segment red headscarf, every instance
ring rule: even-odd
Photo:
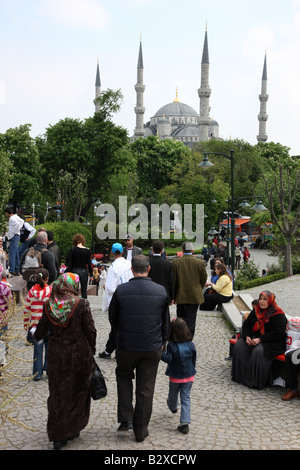
[[[284,314],[281,308],[279,308],[275,301],[275,295],[269,291],[264,291],[260,293],[259,298],[263,295],[267,296],[268,301],[268,305],[266,309],[261,309],[259,304],[259,302],[255,308],[255,312],[257,319],[256,323],[255,323],[253,328],[253,332],[260,331],[261,335],[263,335],[265,331],[264,325],[269,321],[270,317],[279,314]]]

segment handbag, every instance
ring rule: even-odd
[[[205,294],[210,295],[215,293],[214,289],[212,288],[208,288],[205,292]]]
[[[93,400],[97,400],[103,398],[107,395],[107,389],[106,385],[105,380],[107,380],[103,375],[97,363],[95,361],[94,363],[94,371],[92,376],[91,387],[91,396]]]

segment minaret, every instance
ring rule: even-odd
[[[95,88],[95,98],[94,102],[95,106],[95,111],[96,113],[100,111],[100,102],[95,100],[100,97],[101,89],[100,73],[99,68],[99,60],[98,58],[97,65],[96,75]]]
[[[211,94],[211,90],[209,86],[209,58],[208,47],[207,30],[207,26],[206,28],[205,37],[203,51],[201,67],[201,85],[198,90],[198,94],[200,99],[200,115],[198,119],[199,127],[199,141],[207,141],[209,138],[209,125],[211,120],[209,114],[210,111],[209,100]]]
[[[143,105],[143,95],[145,90],[145,86],[143,82],[143,75],[144,69],[143,64],[142,41],[140,38],[140,43],[138,60],[137,69],[137,84],[135,85],[136,95],[136,107],[134,108],[136,115],[136,126],[134,132],[134,141],[140,137],[144,137],[145,132],[144,129],[144,118],[145,108]]]
[[[268,137],[266,133],[266,124],[268,117],[266,110],[267,110],[267,103],[269,96],[267,93],[267,70],[266,53],[265,55],[264,64],[262,77],[261,94],[259,95],[260,105],[260,112],[258,116],[259,124],[259,133],[257,137],[258,142],[263,142],[267,141]]]

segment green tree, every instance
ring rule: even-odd
[[[155,202],[158,197],[158,193],[162,188],[171,183],[171,175],[175,166],[190,154],[190,149],[179,141],[173,141],[169,139],[160,141],[154,136],[139,139],[132,143],[130,148],[136,158],[138,183],[139,188],[138,197],[145,199],[151,198]]]
[[[295,236],[299,230],[300,222],[300,203],[295,203],[297,197],[300,189],[300,170],[297,171],[293,178],[291,178],[289,170],[286,170],[286,179],[284,176],[282,165],[279,163],[279,176],[274,174],[272,180],[268,180],[263,174],[262,177],[265,183],[265,189],[268,199],[271,217],[272,221],[276,226],[282,236],[282,240],[284,245],[284,269],[288,277],[289,276],[293,275],[292,260],[292,244]],[[280,210],[276,212],[274,207],[276,199],[278,203]]]
[[[127,131],[123,128],[114,124],[111,120],[111,115],[117,110],[119,105],[120,93],[109,90],[102,96],[101,111],[83,121],[76,119],[67,118],[48,128],[45,135],[38,139],[41,160],[46,172],[45,179],[51,189],[52,182],[56,180],[61,171],[67,171],[73,179],[84,173],[86,177],[86,202],[80,209],[81,215],[85,216],[95,198],[100,198],[104,203],[110,187],[110,181],[113,176],[135,166],[135,162],[129,149]],[[73,218],[77,219],[79,215],[77,211]]]
[[[10,200],[12,193],[11,174],[12,166],[11,162],[7,153],[1,150],[0,151],[0,166],[1,170],[0,187],[0,234],[2,235],[7,225],[7,220],[4,214],[4,210]]]
[[[229,160],[222,156],[215,155],[214,153],[222,153],[229,155],[232,148],[234,151],[234,178],[235,198],[257,195],[257,186],[260,179],[260,172],[263,167],[255,147],[241,140],[229,141],[212,140],[200,143],[195,146],[190,154],[185,156],[182,160],[176,164],[169,176],[170,183],[162,188],[159,193],[161,199],[169,203],[189,204],[204,204],[204,211],[207,216],[205,222],[206,228],[209,229],[213,225],[223,218],[223,212],[228,210],[228,205],[227,200],[231,193],[231,166]],[[215,165],[206,171],[202,170],[199,166],[205,152],[213,155],[208,155],[210,160]],[[213,198],[217,201],[215,204],[211,202]]]
[[[10,200],[16,209],[17,204],[23,205],[30,205],[34,202],[40,201],[43,185],[43,173],[38,151],[35,141],[30,135],[31,124],[25,124],[13,129],[8,129],[5,134],[0,134],[0,150],[6,153],[10,160],[12,165],[12,175],[11,179],[12,189]]]
[[[53,181],[56,195],[56,200],[61,202],[61,220],[70,219],[76,221],[80,220],[82,208],[87,202],[87,176],[84,170],[76,172],[75,175],[63,170],[60,170],[58,178]]]

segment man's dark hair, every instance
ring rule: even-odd
[[[13,214],[14,212],[12,208],[11,207],[7,207],[4,209],[4,213]]]
[[[164,248],[164,243],[162,241],[158,240],[153,242],[152,247],[153,252],[157,254],[161,253]]]
[[[149,259],[144,255],[137,255],[132,258],[132,267],[134,272],[139,274],[143,274],[147,273],[149,265]]]
[[[54,235],[52,231],[48,231],[47,229],[48,241],[53,241],[54,239]]]

